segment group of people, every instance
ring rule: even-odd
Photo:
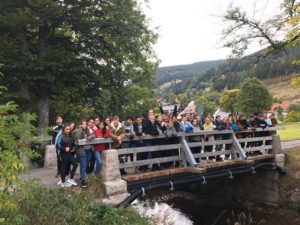
[[[87,176],[92,175],[99,176],[102,164],[102,158],[101,153],[109,147],[105,144],[96,144],[92,145],[88,143],[95,138],[111,138],[114,142],[112,146],[113,149],[159,145],[179,143],[178,133],[183,132],[214,131],[230,130],[237,132],[249,129],[254,130],[257,128],[265,128],[269,126],[274,126],[278,123],[274,117],[269,118],[266,113],[262,114],[254,114],[246,118],[245,114],[240,114],[237,119],[233,114],[223,118],[217,115],[215,118],[209,115],[203,119],[201,116],[194,113],[189,113],[178,116],[177,111],[177,107],[175,104],[174,111],[164,112],[160,106],[160,114],[155,114],[153,110],[149,110],[147,113],[134,117],[127,117],[125,121],[121,122],[119,116],[107,117],[102,120],[98,117],[92,117],[82,121],[77,128],[74,123],[64,124],[61,116],[56,117],[56,126],[53,127],[52,132],[53,137],[52,142],[56,146],[58,171],[57,176],[61,178],[58,184],[64,187],[77,186],[74,176],[79,162],[81,187],[87,187]],[[166,157],[178,155],[178,150],[163,151],[138,153],[137,160],[143,160],[153,158]],[[213,135],[192,136],[188,138],[188,142],[194,142],[220,140],[225,140],[231,137],[227,134],[217,134]],[[161,164],[153,164],[151,170],[159,170],[178,165],[174,162],[168,162]],[[220,156],[204,158],[209,162],[224,160]],[[164,139],[143,139],[147,135],[155,136],[166,135]],[[267,135],[263,132],[255,133],[238,133],[244,138],[248,135]],[[120,157],[121,163],[127,160],[133,160],[133,154]],[[191,151],[195,154],[202,152],[201,146],[191,148]],[[213,151],[213,146],[204,146],[204,152],[209,152]],[[263,142],[254,142],[246,144],[249,146],[259,146]],[[137,169],[141,171],[145,171],[149,170],[148,166],[141,166]],[[80,139],[86,139],[87,145],[81,145],[78,144]],[[221,151],[224,145],[218,145],[214,147],[216,151]],[[230,150],[231,144],[225,144],[225,150]],[[122,175],[126,174],[123,168],[120,171]],[[225,155],[225,159],[229,159],[230,155]],[[67,175],[69,175],[69,179],[65,180]],[[126,136],[128,141],[124,142]]]

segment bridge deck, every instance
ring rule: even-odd
[[[178,174],[194,173],[203,174],[211,170],[223,169],[228,168],[244,165],[252,165],[259,161],[274,159],[275,155],[273,154],[266,154],[264,155],[251,156],[246,160],[226,160],[218,162],[206,163],[202,164],[197,168],[183,167],[185,168],[173,168],[156,171],[146,172],[142,173],[132,174],[122,176],[122,179],[126,180],[128,182],[134,182],[138,181],[156,179],[156,178],[170,176]]]

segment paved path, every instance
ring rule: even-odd
[[[39,168],[35,169],[31,169],[28,174],[22,174],[21,176],[21,180],[27,180],[30,178],[36,178],[40,180],[45,186],[52,188],[59,187],[57,184],[60,178],[55,178],[55,176],[57,171],[56,169],[46,168]]]
[[[293,148],[299,147],[300,149],[300,140],[296,140],[294,141],[282,142],[281,145],[283,150],[287,150]]]

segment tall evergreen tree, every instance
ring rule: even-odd
[[[123,102],[128,94],[128,86],[134,86],[138,88],[146,88],[149,92],[154,83],[154,76],[157,65],[157,61],[151,45],[156,41],[156,34],[149,29],[148,22],[135,0],[15,0],[1,0],[0,5],[0,60],[4,65],[3,70],[6,75],[4,81],[10,94],[5,97],[15,100],[25,111],[37,111],[39,118],[39,128],[48,127],[50,102],[59,96],[63,97],[65,92],[71,92],[70,99],[70,104],[79,104],[83,101],[88,107],[97,106],[101,111],[101,99],[108,97],[102,95],[109,93],[109,101],[106,101],[106,106],[115,112],[121,111]]]

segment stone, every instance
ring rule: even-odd
[[[118,194],[111,196],[106,197],[108,198],[104,198],[100,201],[102,201],[102,203],[107,204],[112,206],[116,206],[125,200],[129,195],[127,192],[126,193]]]
[[[116,150],[107,150],[102,152],[102,167],[101,174],[104,182],[109,182],[116,181],[121,179],[121,176],[119,168],[119,162],[118,151]]]
[[[285,154],[276,154],[275,157],[275,162],[276,166],[281,167],[279,168],[284,168],[285,164]]]
[[[113,195],[123,193],[127,193],[127,185],[126,181],[120,179],[120,180],[112,182],[105,182],[103,183],[106,191],[106,195],[110,196]]]
[[[274,154],[280,153],[282,149],[281,150],[281,145],[280,136],[278,135],[273,135],[272,142],[272,153],[276,153]]]
[[[46,147],[44,159],[44,167],[49,168],[56,168],[57,166],[57,158],[55,145],[47,145]]]

